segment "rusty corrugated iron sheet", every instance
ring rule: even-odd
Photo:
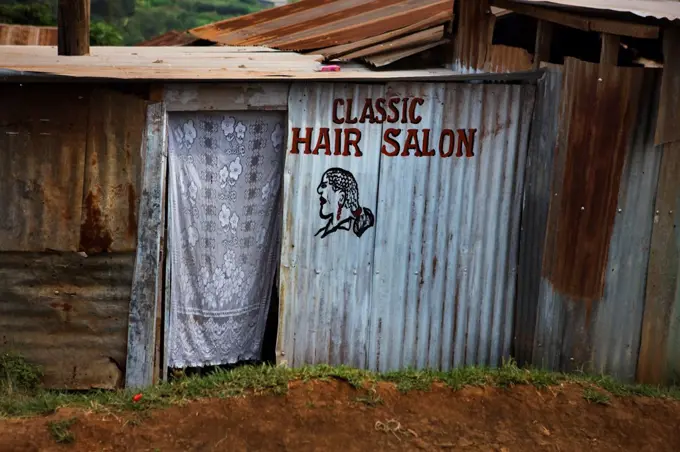
[[[457,7],[457,28],[455,32],[453,64],[451,69],[460,73],[472,73],[483,72],[485,67],[492,40],[496,17],[491,11],[488,0],[458,0]]]
[[[124,374],[130,292],[136,245],[138,200],[140,193],[141,149],[146,87],[141,87],[138,94],[116,92],[103,86],[70,84],[59,86],[40,84],[1,84],[0,93],[5,107],[0,114],[0,199],[4,210],[0,222],[0,350],[13,350],[45,368],[45,384],[50,387],[77,389],[96,387],[112,388],[120,385]]]
[[[608,373],[628,382],[635,379],[640,341],[655,197],[661,153],[654,146],[654,117],[658,96],[658,75],[649,70],[601,65],[566,59],[560,123],[551,177],[553,181],[551,191],[542,183],[527,194],[523,221],[535,231],[534,235],[525,234],[522,244],[522,253],[535,249],[537,256],[522,257],[519,283],[521,298],[516,330],[526,321],[529,330],[535,317],[535,334],[533,338],[532,364],[556,370]],[[525,360],[529,353],[528,338],[517,333],[516,346]],[[546,168],[528,166],[527,181],[537,180],[536,171],[544,172]],[[553,148],[540,146],[538,160],[547,161]],[[545,201],[550,197],[550,214],[545,219]],[[579,178],[570,167],[577,168],[586,178]],[[542,250],[542,266],[535,264]],[[567,244],[576,251],[566,253]],[[537,303],[533,298],[539,284]],[[554,138],[543,137],[547,144]],[[545,101],[557,103],[557,97]]]
[[[384,85],[293,85],[290,95],[289,126],[319,131],[321,127],[333,127],[332,109],[335,99],[354,99],[353,113],[361,117],[367,99],[422,98],[421,119],[417,124],[360,123],[352,126],[361,131],[361,159],[353,156],[288,154],[284,182],[284,231],[281,268],[280,359],[293,366],[315,363],[347,364],[381,371],[409,367],[449,369],[457,366],[474,364],[497,365],[510,355],[524,166],[535,87],[528,85],[495,84],[396,83]],[[358,237],[353,227],[322,238],[314,235],[325,222],[320,216],[320,197],[325,197],[324,174],[330,168],[342,168],[352,173],[358,185],[361,213],[372,212],[375,224]],[[414,130],[420,140],[429,132],[429,146],[402,154],[407,146],[406,132],[395,138],[401,150],[395,158],[381,152],[381,145],[393,146],[384,139],[385,130],[392,127]],[[446,129],[462,144],[448,148],[440,138]],[[419,151],[428,154],[433,147],[435,156],[418,156]],[[287,149],[293,149],[291,131]]]
[[[136,44],[136,46],[186,46],[191,45],[200,40],[185,31],[184,32],[172,30],[164,34],[140,43]]]
[[[515,47],[500,45],[491,45],[486,58],[484,71],[494,73],[500,73],[519,72],[532,70],[532,64],[533,58],[531,54],[524,49]]]
[[[26,25],[0,24],[0,45],[28,45],[57,46],[57,27],[28,26]]]
[[[70,85],[56,90],[50,85],[0,84],[0,94],[4,107],[0,113],[0,200],[5,209],[0,219],[0,251],[43,251],[47,249],[93,253],[112,251],[130,251],[135,249],[137,228],[136,218],[139,183],[140,154],[145,101],[137,96],[124,94],[90,85]],[[63,114],[66,105],[70,114]]]
[[[559,172],[555,177],[557,196],[552,204],[547,242],[551,251],[544,262],[544,274],[560,293],[586,300],[599,299],[603,295],[609,246],[615,217],[621,176],[632,129],[636,119],[643,72],[571,60],[565,66],[565,80],[560,129],[560,147],[563,159],[557,168]]]
[[[0,254],[0,352],[12,351],[20,353],[30,362],[40,365],[45,373],[43,382],[46,387],[64,389],[116,388],[121,386],[124,378],[129,300],[135,253],[111,254],[83,257],[75,253],[4,253]]]
[[[363,58],[378,67],[432,47],[448,42],[439,26],[450,22],[453,16],[453,0],[304,0],[298,2],[203,26],[188,31],[197,38],[225,45],[252,45],[265,46],[277,49],[310,52],[322,55],[329,59],[341,57],[351,59],[350,55],[360,51]],[[418,32],[431,31],[436,27],[437,31],[426,34]]]

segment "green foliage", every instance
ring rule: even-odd
[[[16,392],[23,393],[31,393],[36,391],[40,383],[42,376],[40,368],[29,363],[20,355],[12,353],[4,353],[0,355],[0,394],[12,394]]]
[[[586,401],[590,403],[605,405],[608,405],[610,401],[610,397],[606,394],[591,387],[586,387],[583,392],[583,396]]]
[[[69,444],[75,442],[75,435],[70,431],[70,427],[76,422],[76,418],[69,419],[58,421],[50,421],[47,426],[50,433],[57,443],[64,444]]]
[[[40,0],[29,2],[5,1],[0,2],[0,23],[29,25],[40,26],[52,26],[56,24],[56,11],[52,4],[47,0]]]
[[[108,23],[99,21],[91,23],[90,34],[90,44],[94,46],[119,46],[123,44],[123,37],[120,31],[114,26]]]

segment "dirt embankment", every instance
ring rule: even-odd
[[[680,451],[680,402],[643,398],[613,398],[606,404],[590,403],[584,399],[583,388],[574,384],[540,391],[531,386],[518,386],[511,389],[487,388],[469,388],[459,391],[436,385],[430,392],[413,391],[402,395],[391,384],[379,383],[376,394],[358,391],[341,382],[293,382],[288,394],[197,401],[163,410],[125,413],[88,412],[80,410],[63,409],[48,417],[0,421],[0,451],[245,451],[370,451],[374,450],[549,451]],[[71,444],[58,444],[53,427],[61,420],[74,421],[70,428]]]

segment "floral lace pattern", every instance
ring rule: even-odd
[[[174,113],[170,115],[169,152],[169,199],[171,211],[168,233],[171,252],[171,310],[169,332],[169,367],[177,368],[224,364],[259,358],[273,280],[278,262],[280,218],[276,211],[281,195],[281,175],[283,167],[283,116],[274,112],[241,112],[230,114],[212,113]]]

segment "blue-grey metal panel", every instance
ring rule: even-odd
[[[281,267],[281,321],[279,335],[279,361],[295,366],[312,363],[346,364],[379,370],[409,367],[447,368],[467,364],[496,364],[509,355],[512,330],[523,176],[535,87],[529,85],[425,84],[395,83],[385,87],[368,85],[294,85],[290,94],[289,128],[334,127],[331,115],[333,98],[354,99],[356,109],[361,109],[366,98],[423,98],[418,114],[423,118],[418,124],[355,124],[362,130],[362,158],[290,153],[293,139],[289,132],[284,191],[284,232]],[[337,232],[322,239],[314,236],[320,226],[318,185],[324,172],[333,165],[352,171],[360,188],[360,207],[373,210],[376,225],[359,238],[350,231]],[[426,130],[430,130],[430,145],[436,156],[389,156],[380,152],[384,133],[390,126],[403,130],[396,139],[403,151],[408,129],[417,130],[421,144]],[[443,129],[466,132],[476,128],[473,155],[442,157],[439,152],[439,140]]]
[[[331,127],[331,145],[334,145],[333,126],[332,113],[334,99],[350,99],[381,98],[385,87],[378,85],[319,84],[294,84],[290,90],[288,142],[284,176],[284,231],[282,245],[280,293],[279,360],[293,366],[318,363],[345,364],[366,368],[368,321],[371,294],[375,228],[370,228],[359,238],[350,231],[339,231],[322,238],[317,233],[326,223],[320,216],[320,195],[317,191],[324,173],[330,168],[341,168],[351,172],[355,177],[359,190],[359,204],[374,212],[377,196],[382,124],[354,124],[362,133],[360,144],[364,156],[327,156],[323,150],[318,155],[306,154],[300,145],[300,154],[291,154],[293,136],[291,130],[299,127],[304,134],[308,126],[314,129],[313,147],[316,143],[320,127]],[[362,104],[354,103],[353,110],[360,116]]]
[[[511,341],[523,176],[535,87],[527,85],[392,84],[387,86],[387,94],[424,97],[423,120],[416,129],[431,129],[435,150],[442,129],[477,129],[473,157],[383,157],[381,161],[375,267],[369,355],[370,368],[382,371],[409,367],[447,369],[463,365],[496,365],[509,354]],[[399,138],[404,147],[403,133]]]

